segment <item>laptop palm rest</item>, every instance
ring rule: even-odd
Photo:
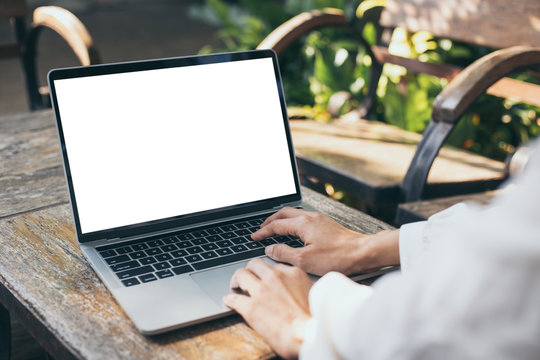
[[[234,273],[239,269],[245,267],[248,261],[245,261],[237,263],[218,268],[191,274],[189,275],[214,302],[223,309],[229,309],[223,304],[222,297],[231,292],[230,285],[230,281]],[[271,265],[276,264],[274,261],[266,257],[262,257],[263,260]]]

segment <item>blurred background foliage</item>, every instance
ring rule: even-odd
[[[332,121],[326,108],[331,95],[339,91],[348,91],[353,97],[340,109],[343,114],[358,106],[367,92],[372,61],[365,48],[352,32],[337,28],[327,28],[314,31],[292,45],[280,57],[280,65],[290,116],[311,118],[321,121]],[[362,35],[370,46],[377,42],[380,31],[376,21],[369,22],[370,11],[384,4],[384,0],[288,0],[272,1],[250,0],[208,0],[190,8],[190,16],[214,25],[220,29],[217,34],[223,46],[219,48],[203,47],[200,53],[254,49],[273,30],[284,22],[301,12],[325,8],[342,9],[347,17],[363,24]],[[463,118],[451,135],[447,143],[502,161],[520,144],[537,135],[540,127],[539,108],[507,99],[483,95]],[[448,81],[428,75],[407,73],[405,69],[396,65],[386,64],[378,84],[376,104],[369,118],[392,124],[408,130],[421,133],[430,120],[433,101]],[[483,47],[459,43],[446,39],[437,39],[425,32],[411,34],[399,28],[393,32],[390,48],[391,53],[398,55],[436,63],[443,63],[464,67],[493,50]],[[518,79],[538,83],[538,79],[527,73],[521,73],[511,76]]]

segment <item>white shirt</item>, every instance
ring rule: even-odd
[[[306,327],[305,338],[299,355],[303,359],[540,359],[540,142],[535,142],[534,151],[524,172],[513,181],[511,191],[504,192],[485,207],[459,204],[431,217],[428,221],[401,226],[399,242],[401,272],[390,274],[375,282],[371,288],[356,284],[339,273],[329,273],[315,283],[309,294],[311,317]]]

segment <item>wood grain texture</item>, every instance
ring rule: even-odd
[[[387,0],[385,9],[381,17],[381,23],[386,26],[399,26],[414,31],[428,31],[437,36],[497,48],[503,48],[517,45],[540,46],[540,2],[536,0],[522,0],[518,1],[496,0]]]
[[[0,118],[0,157],[1,161],[0,174],[0,218],[50,205],[66,203],[68,199],[57,136],[52,112],[51,110]]]
[[[0,221],[0,263],[0,300],[19,321],[51,355],[58,359],[82,358],[87,359],[268,359],[275,356],[267,344],[236,315],[152,337],[146,337],[138,332],[86,261],[76,242],[71,211],[68,204],[55,205],[56,201],[66,202],[64,180],[59,175],[60,164],[51,111],[35,113],[0,119],[0,148],[2,152],[2,175],[0,180],[13,181],[11,186],[0,189],[4,217]],[[386,224],[307,189],[302,188],[305,200],[333,218],[354,230],[370,233],[392,228]],[[58,194],[50,199],[46,193]],[[15,186],[19,182],[24,191]]]

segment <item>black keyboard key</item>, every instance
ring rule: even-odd
[[[222,256],[233,254],[233,251],[231,249],[227,248],[224,248],[216,250],[216,253]]]
[[[192,264],[192,265],[196,270],[200,270],[209,268],[238,261],[243,260],[249,259],[255,257],[264,255],[264,248],[257,249],[248,251],[241,253],[220,257]]]
[[[223,231],[221,229],[217,228],[211,228],[206,230],[208,234],[212,235],[216,235],[222,233]]]
[[[190,255],[185,257],[185,260],[191,263],[203,260],[199,255]]]
[[[161,262],[162,261],[166,261],[172,259],[172,256],[169,254],[160,254],[155,256],[156,259]]]
[[[160,271],[156,272],[156,275],[161,279],[171,277],[175,275],[169,270],[162,270],[164,271]]]
[[[149,256],[158,255],[156,254],[160,254],[163,252],[158,248],[151,248],[153,249],[149,249],[145,251],[148,255]]]
[[[251,234],[251,232],[247,229],[241,229],[234,232],[239,236],[242,236]]]
[[[180,234],[176,236],[179,240],[183,241],[188,240],[190,240],[194,238],[193,235],[192,235],[188,233],[183,233],[185,234]]]
[[[227,232],[220,235],[225,239],[228,239],[233,238],[237,236],[234,232]]]
[[[231,241],[227,240],[223,240],[225,241],[220,241],[216,243],[219,247],[223,248],[232,246],[233,245],[234,245]]]
[[[259,228],[261,227],[253,227],[249,229],[250,233],[253,233],[261,229]]]
[[[197,239],[191,240],[191,242],[195,245],[200,245],[208,243],[209,242],[205,239],[203,238],[199,238]]]
[[[248,221],[252,226],[256,226],[259,227],[264,221],[264,219],[260,218],[259,219],[255,219]]]
[[[127,255],[118,255],[120,256],[109,257],[105,259],[108,264],[111,265],[112,265],[124,262],[131,260]]]
[[[185,266],[176,267],[171,270],[177,275],[179,275],[185,273],[194,271],[194,269],[190,266],[189,265],[185,265]]]
[[[162,270],[170,268],[172,266],[168,263],[166,262],[162,262],[153,265],[156,270]]]
[[[137,252],[130,253],[129,256],[134,259],[138,259],[142,258],[147,257],[147,254],[142,251],[135,251]]]
[[[222,237],[218,235],[211,235],[206,238],[206,239],[211,242],[214,242],[222,240]]]
[[[125,247],[122,247],[115,249],[118,254],[126,254],[132,252],[133,250],[132,248],[128,246],[123,246]]]
[[[237,229],[234,225],[230,224],[229,225],[225,225],[220,227],[220,229],[226,232],[228,232],[233,231]]]
[[[171,252],[177,250],[178,250],[178,246],[177,248],[176,246],[171,244],[171,245],[162,246],[161,249],[164,252]]]
[[[232,242],[237,245],[245,243],[249,242],[248,241],[245,237],[237,237],[239,238],[235,238],[231,239]]]
[[[149,257],[145,258],[139,259],[139,262],[143,265],[147,265],[152,264],[157,262],[158,261],[154,258],[152,257]]]
[[[208,251],[218,249],[218,245],[211,243],[209,244],[205,244],[201,246],[203,249]]]
[[[126,270],[128,270],[140,267],[140,266],[139,262],[135,261],[131,261],[129,262],[122,263],[120,264],[112,265],[111,268],[114,272],[118,272]]]
[[[148,265],[149,266],[140,267],[133,269],[128,270],[121,272],[116,273],[119,279],[123,280],[134,276],[137,276],[152,272],[155,270],[152,267]]]
[[[270,238],[266,238],[268,239],[261,240],[260,243],[261,243],[265,246],[269,246],[270,245],[275,244],[278,242]]]
[[[205,259],[212,259],[218,257],[218,255],[213,251],[209,251],[207,252],[199,254]]]
[[[193,246],[193,244],[189,241],[182,241],[176,245],[180,248],[187,248]]]
[[[153,248],[156,247],[164,245],[162,241],[160,240],[150,240],[152,241],[148,241],[145,243],[149,245],[148,246]]]
[[[133,286],[141,283],[135,278],[129,278],[131,279],[123,280],[122,282],[126,287]]]
[[[252,241],[247,243],[246,242],[245,246],[250,249],[254,249],[263,247],[263,245],[258,242]]]
[[[175,251],[171,252],[171,255],[175,258],[183,257],[188,255],[188,253],[184,250],[177,250],[179,251]]]
[[[157,280],[156,276],[153,274],[146,274],[138,277],[143,283],[145,283]]]
[[[187,252],[191,254],[195,254],[200,253],[204,251],[200,246],[196,246],[186,249]]]
[[[191,233],[194,237],[199,238],[205,237],[209,235],[206,231],[202,230],[200,231],[195,231]]]
[[[280,243],[284,243],[291,240],[289,237],[285,236],[273,236],[275,237],[271,237],[275,240]]]
[[[232,246],[231,249],[232,250],[237,253],[240,252],[242,252],[248,250],[248,248],[244,245],[235,245],[237,246]]]
[[[116,251],[111,249],[112,250],[104,250],[99,252],[102,257],[105,258],[112,257],[117,255]]]
[[[131,246],[135,251],[145,250],[149,248],[148,245],[147,245],[143,243],[139,244],[135,244]]]
[[[166,244],[171,244],[175,243],[179,241],[176,237],[171,237],[173,236],[162,239],[163,243]]]
[[[240,223],[236,223],[235,226],[240,229],[245,229],[251,227],[251,225],[247,222],[244,222]]]
[[[180,258],[176,259],[174,259],[169,261],[169,262],[173,267],[177,267],[178,266],[187,264],[187,263],[184,259]]]

